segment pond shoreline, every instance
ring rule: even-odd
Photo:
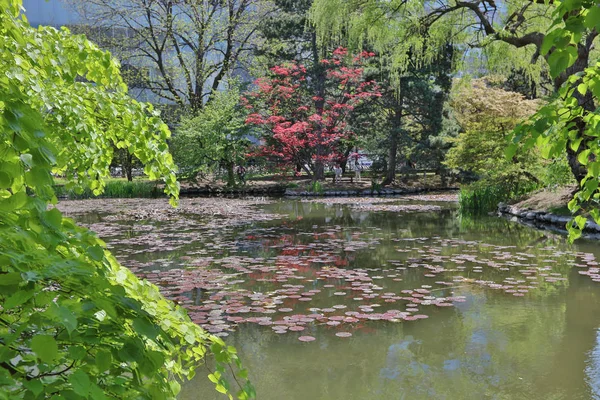
[[[531,208],[521,208],[514,205],[510,205],[503,203],[498,203],[497,215],[538,229],[554,231],[564,233],[568,232],[564,226],[573,218],[570,216],[557,215],[547,211],[530,209]],[[586,238],[600,240],[600,225],[596,224],[593,220],[588,219],[583,230]]]
[[[383,188],[378,190],[368,189],[360,190],[362,189],[354,190],[356,189],[346,190],[342,189],[338,190],[328,190],[320,192],[296,191],[289,189],[285,191],[285,197],[343,197],[366,196],[393,196],[411,194],[428,192],[451,191],[456,191],[460,188],[452,187],[428,188],[425,187],[421,188],[408,188],[404,189],[390,188]]]
[[[283,186],[262,187],[257,187],[246,189],[226,189],[205,187],[203,188],[186,188],[181,190],[180,196],[184,197],[223,196],[235,196],[258,195],[273,197],[342,197],[369,196],[396,196],[428,192],[453,191],[460,190],[456,187],[431,187],[409,188],[383,188],[378,190],[368,189],[352,189],[341,187],[337,190],[325,190],[318,192],[312,192],[304,190],[300,191],[287,188]]]

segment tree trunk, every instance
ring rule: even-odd
[[[390,132],[390,146],[388,152],[388,165],[383,182],[382,181],[382,186],[390,185],[391,183],[395,182],[396,176],[397,153],[398,141],[398,134],[399,130],[393,127]]]
[[[311,32],[311,46],[313,62],[313,72],[315,96],[316,96],[315,105],[316,113],[319,115],[323,115],[324,107],[325,103],[324,98],[326,77],[325,70],[320,62],[320,56],[317,41],[316,32]],[[324,171],[324,159],[327,155],[325,153],[323,133],[322,128],[318,133],[316,147],[316,158],[314,168],[314,175],[313,180],[325,180]]]
[[[437,169],[436,172],[440,177],[440,183],[442,187],[446,187],[448,182],[447,181],[447,169],[440,165]]]
[[[226,163],[227,175],[227,187],[231,187],[235,186],[235,184],[234,163],[232,162],[228,162]]]
[[[126,150],[125,149],[123,159],[122,168],[125,172],[128,181],[131,182],[133,179],[133,155],[131,154]]]
[[[342,175],[346,172],[348,160],[350,153],[352,152],[353,146],[349,146],[344,153],[343,159],[341,161],[340,159],[342,171]]]
[[[397,155],[399,136],[401,132],[401,126],[403,114],[402,115],[403,100],[402,91],[397,101],[394,113],[392,116],[392,126],[390,132],[390,145],[388,153],[388,164],[382,185],[385,186],[393,183],[396,179],[396,173]]]
[[[324,172],[325,172],[324,164],[322,161],[318,160],[315,163],[314,167],[314,171],[313,180],[317,181],[318,180],[325,180],[325,176]]]

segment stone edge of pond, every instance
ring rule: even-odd
[[[366,196],[395,196],[427,192],[454,191],[460,190],[459,188],[453,187],[440,187],[438,188],[423,188],[407,189],[385,188],[378,190],[366,189],[334,190],[328,190],[320,192],[298,191],[287,189],[284,194],[287,197],[343,197]]]
[[[566,224],[573,218],[569,216],[561,216],[546,211],[534,210],[526,208],[521,208],[503,203],[499,203],[497,210],[499,216],[507,217],[511,220],[538,228],[554,230],[566,233]],[[600,225],[596,223],[592,220],[588,219],[583,230],[591,238],[600,239]]]

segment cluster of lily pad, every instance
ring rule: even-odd
[[[328,329],[339,338],[349,338],[354,332],[375,324],[408,322],[428,318],[431,314],[455,310],[458,304],[470,300],[463,290],[458,296],[457,288],[479,288],[518,297],[544,292],[548,287],[559,288],[566,284],[566,274],[573,266],[595,281],[600,281],[600,270],[594,254],[559,249],[553,245],[518,247],[498,245],[477,240],[450,239],[439,237],[395,237],[390,240],[394,250],[392,255],[385,253],[385,260],[372,257],[384,241],[377,227],[356,228],[333,225],[313,225],[301,220],[286,220],[283,216],[264,213],[254,206],[266,204],[262,200],[246,202],[232,199],[219,199],[221,214],[209,214],[194,205],[207,199],[184,200],[181,212],[161,211],[162,202],[145,199],[143,206],[139,201],[119,200],[116,204],[118,212],[110,214],[105,204],[94,204],[99,217],[88,222],[111,244],[117,257],[138,275],[158,285],[166,296],[187,308],[192,319],[213,334],[225,336],[244,324],[255,324],[266,327],[275,334],[296,334],[300,341],[313,341],[315,326]],[[336,202],[344,201],[372,210],[373,200],[335,198]],[[412,204],[393,204],[393,199],[379,199],[388,207],[412,206]],[[403,207],[398,212],[415,212],[423,208]],[[73,215],[86,212],[71,206]],[[366,260],[372,260],[372,265],[360,265]],[[429,201],[445,201],[435,197]]]

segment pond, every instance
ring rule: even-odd
[[[562,236],[494,217],[461,217],[452,194],[396,198],[369,198],[294,200],[183,199],[179,211],[169,210],[163,200],[139,200],[63,202],[59,207],[100,233],[123,264],[162,287],[163,293],[187,308],[193,320],[237,347],[261,399],[600,399],[600,247],[597,242],[582,241],[571,247]],[[182,388],[181,399],[218,399],[201,368],[196,378]]]

